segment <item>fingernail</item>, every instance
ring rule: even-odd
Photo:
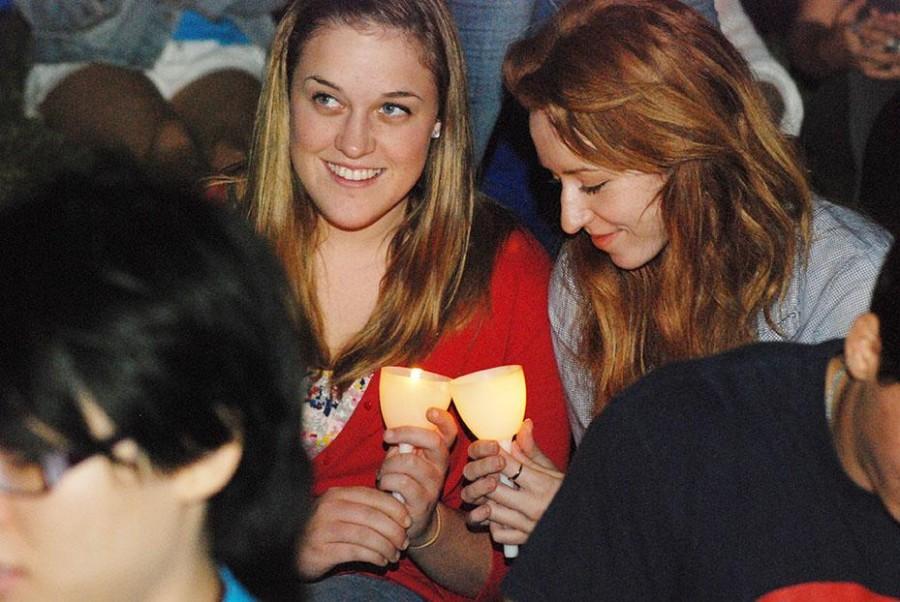
[[[411,517],[407,516],[405,518],[404,516],[403,524],[405,528],[411,527],[412,521]]]
[[[408,548],[409,544],[410,543],[409,538],[406,538],[403,543],[401,547],[402,550],[406,550]]]

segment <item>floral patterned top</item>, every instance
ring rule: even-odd
[[[342,396],[338,396],[336,390],[330,383],[332,372],[328,370],[313,370],[306,373],[305,382],[309,383],[305,401],[303,406],[301,435],[303,444],[308,456],[312,459],[328,446],[340,433],[349,420],[364,394],[374,374],[369,374],[354,381]]]

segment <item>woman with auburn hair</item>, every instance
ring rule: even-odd
[[[379,367],[410,364],[450,377],[503,364],[522,364],[528,384],[528,413],[542,426],[537,436],[557,463],[565,464],[570,446],[564,399],[554,360],[546,306],[551,264],[537,242],[523,233],[502,209],[475,194],[464,69],[455,30],[442,0],[300,0],[289,6],[276,35],[257,117],[257,127],[243,193],[250,218],[273,242],[289,273],[304,317],[313,325],[316,369],[309,374],[302,435],[314,465],[316,501],[298,559],[302,575],[310,582],[311,599],[443,599],[495,596],[506,564],[486,531],[470,530],[460,509],[463,468],[471,433],[460,431],[452,414],[432,408],[429,413],[434,430],[406,427],[385,431],[379,409]],[[397,454],[398,443],[413,444],[416,453]]]
[[[820,341],[844,335],[854,317],[866,308],[877,272],[890,243],[885,231],[848,209],[813,197],[793,146],[780,133],[743,59],[720,33],[692,11],[673,0],[572,0],[544,28],[510,48],[504,67],[506,81],[514,96],[530,111],[530,131],[541,162],[561,184],[561,224],[571,237],[561,253],[551,282],[550,309],[556,355],[568,398],[570,422],[577,444],[591,421],[620,391],[651,370],[669,362],[708,355],[756,340]],[[464,500],[480,505],[469,515],[472,522],[490,521],[495,541],[522,544],[554,495],[563,476],[532,441],[530,424],[526,423],[511,456],[500,453],[495,442],[481,441],[471,446]],[[498,471],[517,476],[518,491],[496,486]]]

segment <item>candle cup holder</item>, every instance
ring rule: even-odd
[[[379,391],[381,412],[387,429],[405,426],[412,426],[434,430],[436,426],[426,419],[427,410],[432,407],[445,410],[449,407],[451,399],[450,392],[450,378],[416,368],[390,366],[381,368]],[[397,446],[400,453],[410,453],[415,449],[411,444],[402,443]],[[405,502],[401,494],[393,492],[393,496],[401,502]]]
[[[450,387],[454,403],[461,418],[478,439],[495,439],[505,451],[510,452],[512,439],[519,429],[524,419],[526,400],[526,389],[523,371],[521,365],[507,365],[471,373],[452,380]],[[518,556],[518,545],[505,544],[504,554],[508,559]],[[500,474],[501,483],[512,488],[513,484],[506,475]]]

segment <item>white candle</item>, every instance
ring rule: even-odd
[[[526,389],[523,371],[521,365],[508,365],[480,371],[458,377],[451,382],[451,393],[458,413],[470,430],[480,439],[488,439],[497,440],[505,451],[509,452],[512,439],[519,429],[524,419],[526,403]],[[518,556],[518,546],[506,544],[503,552],[508,559]],[[513,483],[502,473],[499,478],[504,485],[512,487]]]
[[[435,430],[435,425],[426,419],[427,409],[434,407],[445,411],[450,405],[450,378],[441,375],[425,371],[419,368],[410,368],[390,366],[381,368],[379,392],[381,410],[385,425],[389,428],[412,426]],[[399,453],[412,453],[413,446],[406,443],[399,443]],[[400,501],[404,501],[400,493],[394,492],[394,496]]]
[[[479,439],[510,440],[517,432],[523,422],[526,403],[526,388],[522,367],[518,365],[510,365],[497,367],[468,374],[454,379],[451,384],[451,393],[460,416],[469,428]]]
[[[381,410],[387,428],[406,426],[434,429],[435,427],[426,417],[427,410],[432,407],[446,410],[450,404],[450,378],[425,371],[419,368],[382,367],[379,390]]]

